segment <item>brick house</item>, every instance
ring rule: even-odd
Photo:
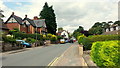
[[[47,32],[45,21],[45,19],[39,19],[36,17],[33,18],[35,19],[29,19],[26,14],[25,17],[22,21],[22,18],[18,17],[19,16],[14,15],[14,11],[12,14],[4,24],[7,24],[5,25],[9,28],[7,29],[13,30],[14,28],[18,28],[21,32],[30,34],[34,34],[36,32],[40,34],[46,34]]]
[[[20,31],[20,25],[22,25],[22,18],[19,17],[13,14],[15,13],[13,11],[12,14],[4,24],[7,24],[5,25],[9,28],[7,29],[13,30],[14,28],[18,28]]]
[[[24,31],[25,33],[34,34],[36,32],[34,31],[36,26],[35,25],[34,21],[28,18],[26,14],[25,17],[26,18],[24,18],[22,23],[23,23],[21,26],[21,31]]]
[[[45,19],[38,19],[37,17],[33,17],[35,18],[33,19],[35,24],[37,28],[35,28],[35,32],[37,29],[37,33],[44,34],[48,33],[47,32],[46,23],[45,24]]]

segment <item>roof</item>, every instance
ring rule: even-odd
[[[109,35],[120,34],[120,30],[115,30],[113,31],[105,32],[101,35]]]
[[[36,26],[33,20],[32,20],[28,18],[24,18],[23,21],[27,20],[33,27],[37,27]]]
[[[20,24],[22,24],[22,18],[12,14],[5,23],[9,23],[8,22],[12,17]]]
[[[37,28],[38,27],[45,27],[46,29],[45,19],[41,19],[37,20],[34,20],[34,22]]]

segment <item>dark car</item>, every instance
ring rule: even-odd
[[[71,39],[70,38],[69,43],[74,43],[73,39]]]

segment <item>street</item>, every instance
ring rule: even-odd
[[[16,54],[10,54],[2,56],[2,60],[3,58],[2,62],[2,66],[46,66],[53,60],[57,57],[58,57],[67,49],[72,45],[74,44],[67,43],[65,44],[58,44],[54,45],[41,48],[34,48],[30,50],[21,52]]]

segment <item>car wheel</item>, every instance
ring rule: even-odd
[[[26,45],[24,45],[24,48],[26,48]]]

